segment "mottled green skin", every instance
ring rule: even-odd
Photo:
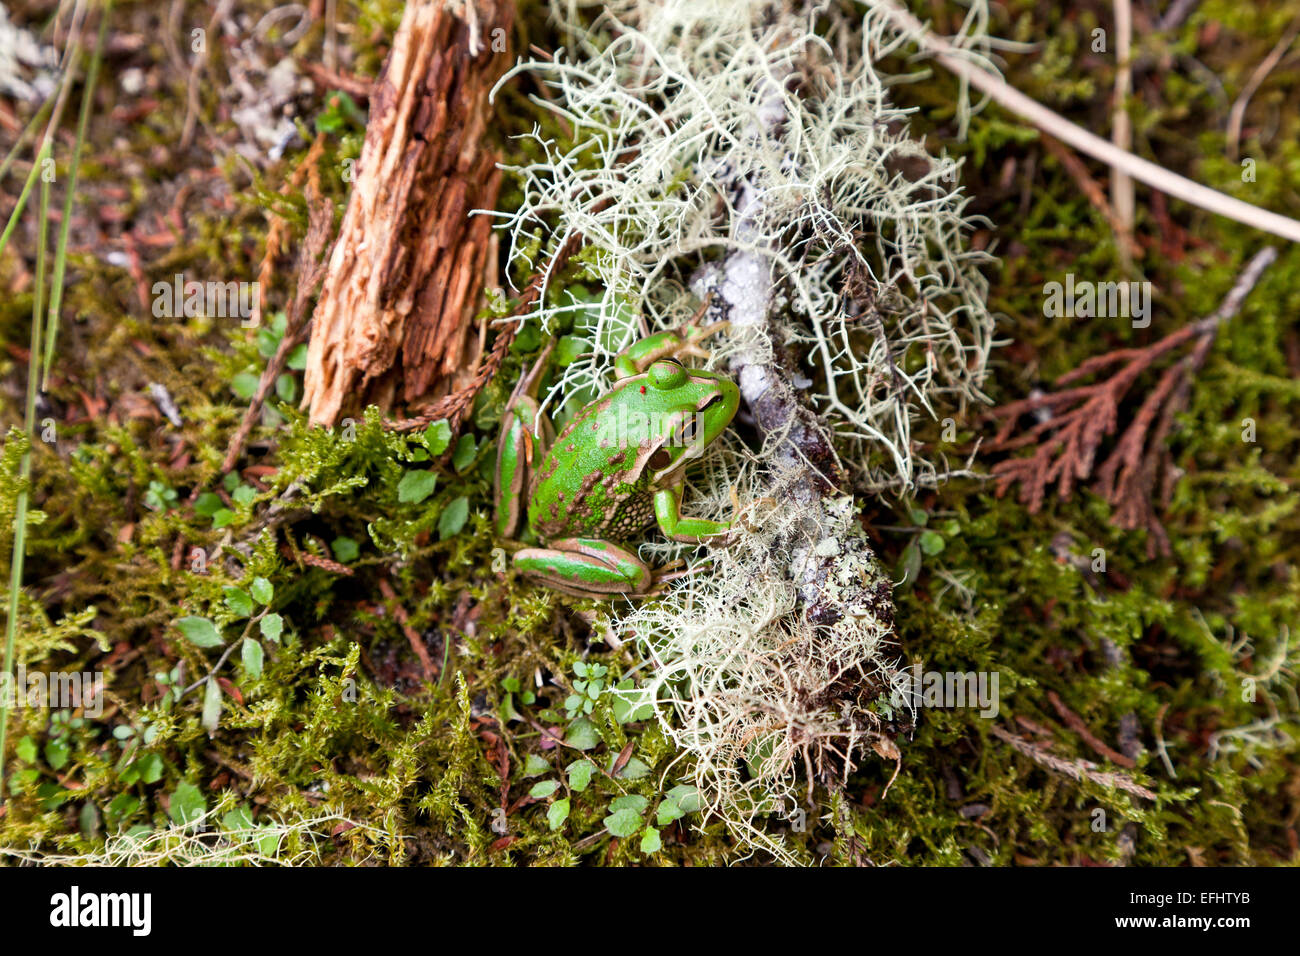
[[[542,439],[523,426],[535,406],[529,396],[540,378],[536,368],[514,399],[503,424],[497,470],[497,532],[508,537],[516,532],[520,516],[512,498],[526,490],[528,532],[545,546],[517,551],[513,562],[523,572],[552,587],[581,596],[645,593],[653,581],[648,568],[629,550],[619,546],[655,523],[674,540],[699,541],[727,530],[728,524],[680,516],[681,483],[686,467],[725,431],[738,409],[739,395],[736,385],[723,375],[685,368],[670,355],[676,352],[699,354],[691,334],[660,333],[636,344],[617,359],[616,371],[622,376],[608,394],[580,410],[547,450]]]
[[[734,415],[738,398],[735,384],[723,376],[687,369],[687,382],[673,389],[657,390],[644,374],[621,380],[610,394],[582,409],[559,435],[539,467],[527,510],[529,528],[541,539],[574,536],[625,540],[654,523],[653,493],[678,481],[685,466],[725,429]],[[670,441],[698,412],[700,435],[694,449]]]

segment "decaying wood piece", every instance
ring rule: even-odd
[[[488,92],[509,63],[508,38],[513,17],[513,0],[412,0],[407,7],[389,56],[371,91],[370,119],[348,206],[314,317],[306,369],[304,403],[315,423],[332,424],[345,412],[356,412],[368,404],[412,403],[446,390],[446,381],[462,367],[466,334],[480,303],[490,239],[490,218],[470,213],[495,207],[501,175],[485,135],[490,115]]]

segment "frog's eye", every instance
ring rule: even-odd
[[[672,359],[661,359],[653,364],[648,371],[648,381],[656,390],[666,390],[679,387],[687,381],[688,375],[686,370],[680,363]]]
[[[668,466],[671,462],[671,454],[667,449],[661,448],[653,453],[648,460],[649,467],[654,471],[658,471]]]

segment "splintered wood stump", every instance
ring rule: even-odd
[[[502,177],[485,135],[490,115],[488,92],[509,64],[508,39],[513,18],[513,0],[410,0],[385,65],[371,92],[370,118],[349,201],[313,318],[302,403],[315,423],[328,425],[373,403],[385,409],[435,396],[462,366],[466,337],[483,292],[491,223],[488,215],[470,216],[474,209],[494,209]]]

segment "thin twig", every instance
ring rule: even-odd
[[[1112,111],[1112,142],[1117,148],[1127,152],[1132,148],[1131,125],[1126,102],[1132,87],[1131,41],[1132,27],[1131,0],[1114,0],[1116,45],[1116,73]],[[1123,237],[1131,236],[1135,215],[1134,181],[1121,167],[1113,166],[1111,170],[1111,196],[1118,225]],[[1127,260],[1127,244],[1121,243],[1122,256]],[[1131,268],[1131,262],[1125,261],[1125,269]]]
[[[1110,747],[1093,734],[1081,717],[1069,708],[1054,691],[1048,690],[1047,695],[1049,701],[1062,719],[1090,748],[1113,763],[1131,769],[1135,768],[1135,761]]]
[[[1245,112],[1252,97],[1270,73],[1277,65],[1300,33],[1300,17],[1292,22],[1286,32],[1252,74],[1231,108],[1227,126],[1226,137],[1229,157],[1233,162],[1237,161],[1240,138]]]
[[[990,727],[991,733],[1020,753],[1044,767],[1077,781],[1087,780],[1104,787],[1113,788],[1151,800],[1156,800],[1158,795],[1153,791],[1119,772],[1101,770],[1096,764],[1082,759],[1068,760],[1050,753],[1040,745],[1024,739],[997,725]]]
[[[1132,177],[1169,195],[1206,210],[1287,239],[1300,242],[1300,221],[1261,208],[1200,184],[1122,149],[1073,123],[1014,88],[999,76],[963,57],[963,52],[935,34],[893,0],[862,0],[888,18],[902,32],[914,38],[921,48],[934,56],[940,64],[1005,108],[1073,147],[1109,165],[1121,168]]]

